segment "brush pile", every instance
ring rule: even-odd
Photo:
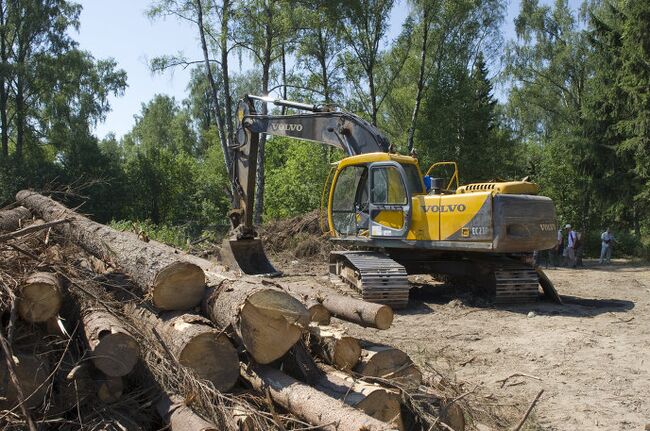
[[[368,303],[341,295],[328,288],[317,289],[260,278],[235,276],[216,262],[201,259],[130,232],[120,232],[97,223],[36,192],[21,191],[14,208],[0,210],[0,348],[0,428],[9,429],[149,430],[167,427],[174,431],[323,429],[341,431],[408,430],[463,430],[470,413],[462,401],[445,396],[443,387],[432,385],[404,352],[351,337],[331,316],[366,327],[385,329],[392,325],[392,310],[387,306]]]

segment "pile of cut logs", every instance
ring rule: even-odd
[[[39,193],[25,190],[17,194],[15,207],[0,211],[0,281],[3,285],[0,381],[0,424],[17,429],[154,429],[167,425],[173,431],[225,429],[315,429],[357,431],[424,429],[464,430],[464,411],[429,385],[407,354],[389,346],[374,344],[348,336],[341,321],[382,330],[391,327],[394,312],[387,306],[360,301],[325,287],[317,289],[294,282],[235,275],[216,262],[196,257],[130,232],[121,232],[93,221]]]

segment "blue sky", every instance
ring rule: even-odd
[[[145,13],[152,0],[82,0],[83,11],[80,18],[81,24],[79,34],[75,35],[82,49],[90,51],[95,58],[114,58],[120,68],[126,70],[128,77],[128,87],[123,96],[111,99],[112,110],[105,121],[96,128],[96,135],[101,138],[111,131],[119,137],[128,132],[134,124],[134,116],[140,112],[142,103],[146,103],[156,94],[161,93],[173,96],[179,101],[185,97],[187,84],[189,80],[189,70],[178,69],[161,75],[151,75],[147,61],[159,55],[183,52],[187,58],[201,59],[201,53],[195,30],[190,24],[180,22],[173,18],[150,20]],[[519,0],[511,0],[503,28],[503,32],[506,39],[514,37],[513,20],[519,11]],[[399,32],[401,24],[407,12],[405,1],[401,0],[395,9],[391,20],[393,24],[388,39],[394,38]]]

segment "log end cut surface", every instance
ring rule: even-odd
[[[206,286],[205,279],[205,274],[200,267],[192,263],[180,261],[176,261],[168,265],[157,274],[154,280],[152,290],[153,304],[158,308],[164,310],[187,310],[199,304],[204,296]]]
[[[237,352],[225,334],[220,335],[213,332],[207,332],[193,338],[180,353],[179,362],[184,365],[189,367],[196,371],[199,376],[212,382],[217,390],[222,391],[228,391],[234,386],[239,376],[239,362]]]
[[[335,366],[340,369],[347,370],[352,369],[359,361],[361,353],[361,348],[357,339],[352,337],[345,336],[335,341],[336,345],[334,349],[333,361]]]
[[[317,303],[308,304],[308,308],[310,315],[310,321],[316,323],[320,325],[330,325],[331,316],[330,312],[321,304],[316,302]]]
[[[136,364],[139,357],[139,347],[136,341],[130,335],[123,333],[112,333],[102,337],[93,352],[93,362],[98,369],[108,376],[114,377],[123,376],[129,373]]]
[[[302,332],[309,324],[309,313],[302,303],[286,293],[275,289],[264,289],[256,292],[248,297],[240,312],[241,334],[243,343],[256,362],[263,364],[267,364],[281,357],[300,339]]]
[[[383,304],[377,312],[375,318],[375,325],[377,329],[384,330],[389,329],[393,321],[394,315],[392,308]]]
[[[57,315],[62,303],[62,296],[60,284],[55,274],[47,273],[37,273],[28,277],[20,287],[19,296],[17,304],[19,314],[22,319],[31,322],[44,322]]]

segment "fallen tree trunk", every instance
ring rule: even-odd
[[[168,424],[171,431],[217,431],[218,429],[215,425],[201,418],[178,397],[173,397],[163,394],[159,402],[157,403],[156,408],[161,418]]]
[[[22,206],[17,207],[9,210],[0,210],[0,231],[13,231],[23,226],[23,221],[31,219],[31,212],[26,208]]]
[[[63,218],[70,219],[69,223],[57,225],[55,229],[79,244],[90,253],[118,267],[129,275],[136,283],[146,297],[150,298],[156,307],[165,310],[186,310],[199,304],[203,296],[205,288],[205,276],[203,270],[196,265],[188,261],[184,254],[158,243],[141,241],[133,232],[120,232],[82,216],[51,199],[31,191],[23,190],[16,195],[17,201],[41,216],[44,220],[49,221]]]
[[[254,389],[263,392],[268,390],[271,398],[276,403],[302,419],[325,430],[344,431],[377,431],[396,430],[393,426],[373,418],[360,411],[348,406],[318,390],[296,380],[280,371],[268,366],[252,365],[246,366],[242,365],[241,372],[242,377],[250,383]]]
[[[359,341],[355,338],[348,336],[343,329],[329,326],[322,326],[310,325],[309,329],[310,333],[310,343],[312,350],[329,364],[341,370],[349,370],[356,366],[359,361],[361,353],[361,349]]]
[[[23,320],[34,323],[39,322],[44,322],[56,316],[60,309],[63,297],[61,284],[56,274],[43,272],[30,274],[19,287],[17,295],[17,307],[19,315]]]
[[[316,388],[334,398],[338,399],[370,416],[383,422],[389,423],[400,430],[405,430],[404,423],[402,418],[400,396],[398,391],[388,389],[376,384],[364,382],[360,380],[356,380],[343,372],[331,369],[325,369],[326,373],[315,385]]]
[[[85,339],[89,347],[92,360],[94,365],[105,374],[112,377],[124,376],[131,372],[139,357],[139,347],[136,341],[115,316],[103,308],[82,306],[81,315]]]
[[[287,293],[264,284],[257,279],[247,278],[238,280],[224,280],[219,286],[208,289],[203,304],[203,314],[207,316],[221,328],[229,328],[232,334],[259,364],[267,364],[281,357],[298,341],[309,322],[308,312],[300,302]]]
[[[406,353],[398,349],[388,346],[365,342],[361,342],[362,349],[360,361],[354,369],[354,371],[365,376],[377,377],[385,379],[394,379],[401,383],[409,385],[419,385],[422,380],[422,374],[418,368]]]
[[[319,289],[292,283],[277,284],[280,288],[284,289],[297,296],[312,298],[319,302],[335,317],[358,324],[365,327],[373,327],[379,329],[388,329],[392,323],[393,319],[393,311],[389,306],[367,302],[343,295],[332,292],[325,289]]]
[[[225,334],[211,326],[208,320],[196,314],[185,314],[178,312],[164,313],[159,317],[146,309],[127,307],[126,312],[139,319],[143,324],[160,337],[165,347],[179,363],[195,371],[202,378],[211,381],[216,389],[222,392],[230,390],[235,384],[239,376],[239,364],[237,352],[233,345]]]

